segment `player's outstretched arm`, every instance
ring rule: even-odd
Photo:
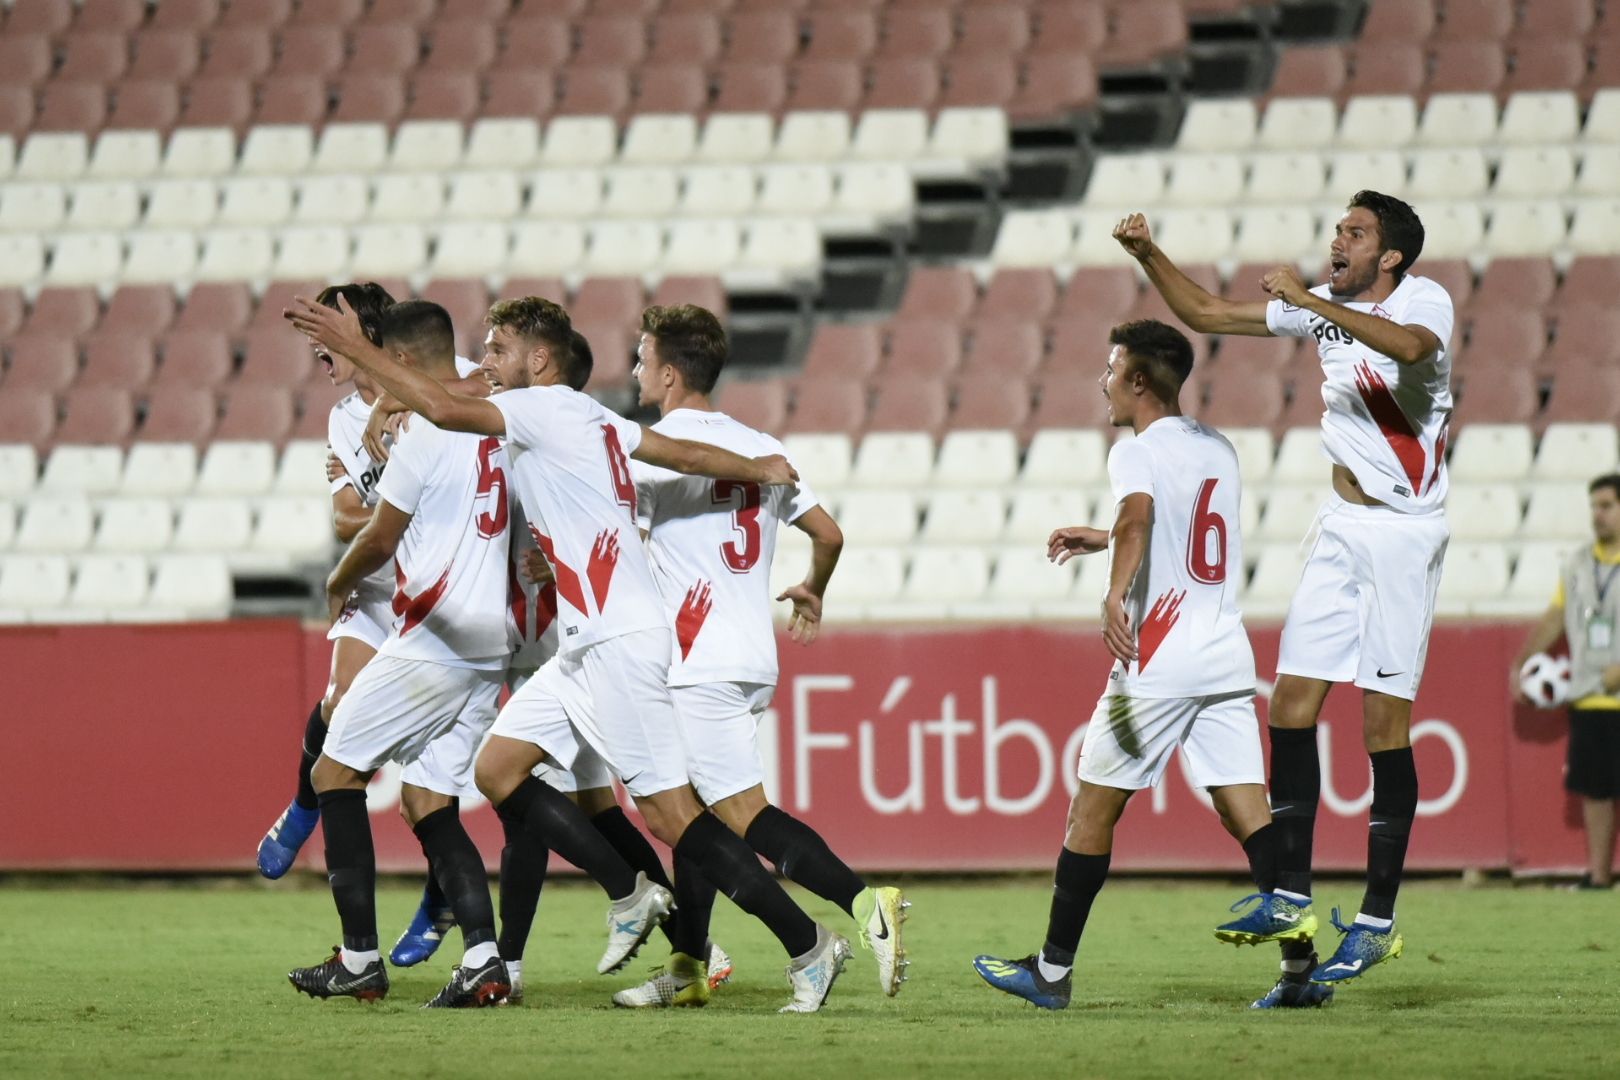
[[[1114,238],[1134,257],[1175,314],[1189,327],[1197,332],[1224,334],[1229,333],[1253,336],[1273,336],[1266,322],[1266,304],[1262,302],[1233,302],[1213,295],[1185,275],[1153,241],[1145,216],[1139,213],[1123,219],[1113,231]]]
[[[1286,303],[1311,311],[1349,332],[1353,337],[1397,362],[1415,364],[1434,354],[1441,346],[1438,336],[1428,328],[1418,324],[1402,324],[1369,312],[1360,312],[1311,293],[1293,268],[1284,266],[1273,271],[1264,278],[1265,290]]]
[[[331,619],[335,622],[348,598],[363,578],[381,568],[393,557],[401,539],[413,517],[383,499],[379,501],[371,518],[359,531],[329,577],[327,584],[327,595]]]
[[[750,459],[712,445],[688,440],[672,439],[643,426],[641,443],[631,457],[637,460],[685,474],[758,483],[764,486],[783,486],[795,484],[800,477],[783,455],[773,455]]]
[[[1565,635],[1564,606],[1560,601],[1551,604],[1538,623],[1532,630],[1520,652],[1514,659],[1509,670],[1510,693],[1514,701],[1520,704],[1531,704],[1530,699],[1524,694],[1520,680],[1520,673],[1527,660],[1533,655],[1546,651]]]
[[[1127,495],[1121,502],[1111,534],[1114,545],[1114,552],[1109,589],[1104,602],[1104,638],[1111,655],[1127,663],[1136,660],[1138,655],[1135,634],[1124,605],[1131,585],[1144,559],[1151,526],[1153,500],[1149,494],[1138,492]]]
[[[1106,550],[1110,534],[1104,531],[1083,526],[1056,529],[1049,538],[1048,554],[1049,560],[1061,565],[1076,555],[1093,553]]]
[[[823,595],[842,551],[843,533],[831,516],[822,506],[816,506],[791,523],[810,536],[812,541],[811,567],[804,581],[787,589],[776,599],[791,601],[794,609],[787,626],[792,640],[802,645],[809,645],[817,639],[821,619]]]
[[[330,352],[345,356],[370,376],[384,393],[392,396],[408,410],[417,413],[443,429],[498,436],[505,436],[505,415],[488,400],[458,396],[422,372],[399,363],[365,337],[357,317],[340,296],[336,310],[296,295],[284,315],[294,326]]]

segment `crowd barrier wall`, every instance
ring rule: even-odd
[[[8,827],[0,832],[0,870],[231,871],[252,868],[257,841],[292,795],[298,742],[308,712],[325,687],[330,646],[322,633],[288,620],[174,625],[26,627],[0,629],[0,801]],[[974,627],[830,630],[808,649],[781,637],[782,677],[761,731],[771,799],[816,828],[857,868],[928,871],[1049,869],[1059,850],[1084,727],[1104,686],[1109,660],[1095,627]],[[1585,858],[1578,803],[1561,788],[1567,727],[1563,713],[1513,706],[1504,672],[1528,628],[1512,623],[1442,623],[1434,631],[1412,731],[1422,793],[1408,864],[1422,870],[1509,869],[1522,874],[1580,872]],[[1134,871],[1241,871],[1247,864],[1202,794],[1192,788],[1178,758],[1159,788],[1135,795],[1119,827],[1113,866]],[[1360,739],[1360,691],[1338,686],[1330,696],[1320,725],[1324,789],[1315,849],[1319,869],[1363,868],[1371,775]],[[417,841],[398,817],[398,772],[390,767],[374,779],[370,794],[380,870],[423,869]],[[468,827],[493,869],[502,843],[498,821],[486,803],[463,805]],[[1279,641],[1277,627],[1251,630],[1262,680],[1258,710],[1262,724]],[[306,865],[321,865],[318,834],[303,856]]]

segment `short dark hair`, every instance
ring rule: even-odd
[[[1156,397],[1168,404],[1176,401],[1182,386],[1190,374],[1194,363],[1193,348],[1187,337],[1174,327],[1156,320],[1146,319],[1117,324],[1109,334],[1109,343],[1123,347],[1133,362],[1131,372],[1142,371]]]
[[[453,364],[455,359],[455,340],[452,320],[446,309],[434,302],[422,300],[408,300],[393,305],[382,314],[380,333],[385,343],[402,347],[423,362],[436,365]]]
[[[588,383],[594,366],[593,353],[589,342],[579,330],[571,327],[568,345],[569,359],[566,382],[569,387],[577,391],[583,391]]]
[[[490,329],[505,329],[529,342],[548,345],[564,383],[576,389],[582,388],[589,375],[589,370],[577,381],[572,369],[571,344],[573,329],[569,315],[559,304],[535,295],[496,302],[489,310],[485,322]]]
[[[1594,494],[1602,489],[1607,488],[1614,494],[1616,498],[1620,500],[1620,474],[1611,473],[1594,479],[1589,485],[1589,495]]]
[[[641,326],[643,332],[653,337],[659,361],[677,368],[690,391],[706,395],[712,391],[729,355],[729,348],[724,328],[716,315],[704,308],[689,304],[653,306],[644,310]]]
[[[342,297],[346,306],[357,314],[360,320],[363,333],[372,344],[380,347],[382,343],[380,324],[383,312],[395,303],[394,299],[383,286],[374,282],[362,283],[350,283],[325,287],[317,295],[317,302],[335,310],[339,309],[338,296]]]
[[[1391,249],[1400,252],[1403,259],[1391,272],[1397,283],[1418,259],[1424,246],[1425,231],[1420,219],[1411,205],[1397,198],[1371,190],[1361,190],[1352,196],[1347,208],[1366,208],[1377,218],[1381,254]]]

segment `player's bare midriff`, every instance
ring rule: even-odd
[[[1387,504],[1369,495],[1361,488],[1353,473],[1347,468],[1341,465],[1335,464],[1332,470],[1332,479],[1334,491],[1347,502],[1370,506],[1380,506]]]

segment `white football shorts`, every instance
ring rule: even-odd
[[[1193,783],[1200,788],[1265,783],[1264,761],[1252,690],[1189,698],[1133,698],[1120,695],[1104,695],[1097,705],[1083,741],[1078,768],[1079,778],[1087,783],[1132,791],[1157,786],[1179,745]]]
[[[670,630],[658,627],[610,638],[571,655],[554,657],[510,697],[490,733],[540,746],[558,767],[572,771],[586,746],[595,751],[633,796],[646,796],[688,784],[678,719],[666,683],[672,644]],[[575,778],[579,788],[603,785],[588,783],[584,776]]]
[[[1407,515],[1389,507],[1352,504],[1334,494],[1319,515],[1319,531],[1290,606],[1279,649],[1278,672],[1332,682],[1352,682],[1359,687],[1412,701],[1416,696],[1423,671],[1449,530],[1442,511]]]
[[[404,765],[402,781],[447,795],[475,795],[473,773],[476,751],[493,721],[503,673],[378,655],[363,667],[333,714],[323,753],[334,760],[360,772],[371,772],[390,760]]]
[[[689,778],[701,800],[708,806],[763,783],[764,771],[757,743],[758,720],[773,700],[775,685],[727,681],[670,688],[680,723]]]
[[[380,649],[390,632],[395,617],[392,607],[392,592],[365,580],[361,584],[327,634],[327,639],[333,641],[343,638],[353,638],[367,643],[374,651]]]

